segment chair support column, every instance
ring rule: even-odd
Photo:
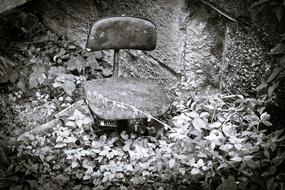
[[[118,77],[119,71],[119,49],[114,49],[113,65],[113,77]]]

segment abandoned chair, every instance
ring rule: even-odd
[[[104,120],[123,122],[129,119],[142,118],[147,118],[148,115],[155,116],[159,116],[165,113],[169,107],[169,102],[167,96],[162,88],[152,80],[140,78],[126,78],[118,76],[119,70],[119,49],[130,49],[150,51],[155,49],[157,36],[156,27],[152,22],[141,18],[120,16],[122,17],[109,17],[101,19],[92,24],[87,41],[86,48],[89,51],[93,51],[113,49],[114,51],[113,66],[113,74],[111,78],[97,79],[84,82],[84,89],[86,94],[86,98],[90,108],[94,115]]]

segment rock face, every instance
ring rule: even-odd
[[[116,77],[113,78],[105,79],[98,79],[84,82],[84,90],[86,94],[87,102],[92,112],[97,116],[103,119],[108,120],[132,119],[137,118],[147,118],[149,114],[153,116],[160,116],[168,110],[169,106],[169,102],[167,97],[165,93],[162,88],[157,85],[154,81],[146,79]],[[143,111],[144,113],[140,112]]]
[[[239,76],[232,82],[224,82],[232,78],[233,75],[244,75],[239,72],[227,72],[228,65],[232,63],[239,65],[246,64],[241,60],[248,60],[246,57],[250,54],[258,54],[267,50],[260,41],[256,41],[254,46],[260,46],[260,48],[253,48],[251,52],[243,53],[243,50],[239,51],[240,55],[238,55],[241,61],[238,64],[231,55],[236,54],[236,48],[227,48],[227,43],[237,44],[233,46],[238,46],[240,40],[249,39],[256,40],[256,35],[253,31],[248,35],[244,31],[242,39],[236,31],[244,30],[243,23],[231,24],[231,21],[222,16],[209,6],[202,3],[198,5],[193,4],[193,1],[181,0],[156,0],[152,1],[140,0],[126,0],[122,1],[108,0],[103,1],[95,0],[87,0],[83,2],[76,0],[40,0],[35,2],[34,7],[38,8],[42,16],[44,24],[48,26],[60,34],[65,34],[79,45],[84,48],[85,46],[90,26],[92,22],[102,17],[118,15],[135,16],[142,17],[150,20],[156,24],[157,28],[157,46],[155,50],[151,52],[131,50],[125,50],[120,53],[120,59],[121,75],[126,76],[154,79],[167,90],[168,95],[173,95],[177,82],[181,81],[187,86],[187,90],[203,94],[208,91],[219,90],[223,89],[224,84],[231,89],[235,89]],[[237,0],[229,3],[224,0],[218,0],[222,8],[232,11],[234,17],[248,15],[236,11],[241,10],[246,5]],[[110,64],[113,57],[112,51],[104,51],[105,55],[104,59]],[[254,60],[255,65],[261,65],[263,59],[249,59],[251,65]],[[251,84],[252,74],[246,76],[247,84]],[[241,48],[248,49],[252,48],[252,44],[248,43],[243,43],[246,45]],[[229,38],[233,40],[225,40],[227,33],[230,33]],[[234,9],[232,4],[236,5],[239,7]],[[249,66],[245,69],[252,69]]]
[[[143,1],[139,0],[113,1],[115,0],[100,1],[86,1],[83,3],[77,0],[65,1],[53,0],[47,1],[37,1],[35,6],[40,8],[44,23],[59,33],[67,35],[82,47],[85,47],[90,24],[97,19],[102,17],[122,14],[141,17],[151,20],[156,24],[158,36],[157,46],[155,51],[148,52],[134,51],[122,53],[121,60],[123,74],[128,75],[156,79],[163,84],[169,89],[173,85],[180,79],[180,75],[185,41],[185,33],[182,28],[184,27],[186,17],[188,13],[183,11],[185,4],[184,0],[176,0],[172,1],[168,0]],[[110,54],[108,61],[111,61],[112,55]]]

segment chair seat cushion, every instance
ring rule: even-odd
[[[84,82],[83,87],[86,94],[87,103],[88,103],[91,110],[95,115],[103,119],[108,120],[132,119],[137,118],[147,118],[147,114],[154,116],[158,116],[164,114],[168,110],[169,106],[169,101],[164,91],[155,81],[147,79],[136,78],[132,78],[114,77],[115,78],[101,79],[97,79]],[[145,114],[141,113],[144,112]]]

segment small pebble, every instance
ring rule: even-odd
[[[51,104],[50,107],[51,109],[55,110],[56,109],[56,105],[55,104]]]
[[[42,95],[38,92],[37,91],[35,95],[38,97],[40,97]]]
[[[52,115],[54,111],[52,110],[48,110],[47,115],[50,116]]]
[[[112,70],[108,68],[105,68],[102,73],[104,77],[107,77],[112,75]]]
[[[36,63],[37,62],[36,58],[31,58],[30,61],[30,63]]]
[[[68,48],[69,50],[73,50],[76,49],[76,46],[72,45],[69,45]]]
[[[202,74],[203,72],[203,70],[201,69],[197,70],[196,71],[197,74]]]
[[[62,63],[62,59],[58,58],[60,59],[56,59],[58,60],[56,61],[58,64]]]
[[[72,102],[72,98],[68,96],[68,98],[67,96],[65,100],[68,102]]]

